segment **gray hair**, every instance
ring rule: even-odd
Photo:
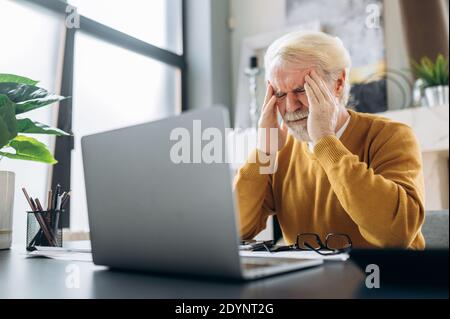
[[[318,67],[329,79],[336,81],[341,75],[344,71],[346,76],[343,93],[340,98],[340,102],[344,105],[347,105],[350,93],[350,86],[349,73],[351,66],[351,59],[348,51],[338,37],[334,37],[323,32],[297,31],[285,35],[271,44],[267,50],[265,56],[265,62],[266,78],[269,79],[272,71],[275,66],[285,63],[296,65],[305,65]]]

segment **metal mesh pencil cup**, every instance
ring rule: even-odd
[[[65,212],[62,210],[47,210],[45,211],[27,212],[27,225],[26,248],[29,252],[35,250],[37,246],[58,247],[62,247],[62,228],[60,215]]]

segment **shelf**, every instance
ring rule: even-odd
[[[449,146],[449,105],[442,105],[444,106],[428,107],[418,107],[380,113],[376,114],[405,124],[406,124],[412,128],[416,135],[420,144],[423,153],[430,152],[446,152],[448,156]]]

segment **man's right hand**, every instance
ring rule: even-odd
[[[268,83],[266,94],[260,118],[258,124],[258,149],[268,155],[275,155],[286,143],[288,130],[284,122],[281,127],[278,122],[277,115],[278,112],[277,101],[272,85]],[[276,129],[277,134],[271,138],[270,129]]]

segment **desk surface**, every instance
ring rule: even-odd
[[[402,289],[382,287],[378,289],[369,289],[365,287],[365,275],[352,261],[342,262],[326,262],[323,266],[276,276],[251,282],[234,282],[216,281],[194,278],[161,276],[113,271],[87,262],[73,262],[36,258],[26,259],[23,251],[16,249],[0,251],[0,298],[168,298],[173,299],[182,298],[260,298],[264,299],[293,298],[299,299],[310,298],[377,298],[382,297],[411,298],[435,297],[448,298],[448,291],[425,291],[421,289]],[[74,269],[79,272],[79,288],[70,288],[72,283],[70,273],[74,274]]]

